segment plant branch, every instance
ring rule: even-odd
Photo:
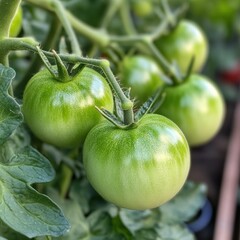
[[[21,98],[22,96],[22,94],[28,81],[32,76],[32,74],[37,72],[40,68],[42,64],[42,60],[40,59],[38,55],[34,55],[31,63],[23,78],[19,83],[14,90],[16,96]],[[50,28],[45,40],[44,41],[41,45],[42,48],[45,49],[50,49],[54,48],[62,28],[62,27],[57,17],[54,17],[51,23],[51,24]],[[39,45],[38,44],[37,42],[35,46]]]
[[[55,14],[56,14],[60,21],[69,38],[69,40],[71,44],[72,52],[78,55],[82,55],[82,54],[78,41],[71,24],[68,17],[67,16],[65,9],[62,4],[59,0],[52,0],[52,6],[53,4]]]
[[[105,33],[101,30],[96,29],[83,22],[79,19],[77,18],[70,12],[65,9],[63,9],[64,13],[67,17],[72,26],[75,30],[91,40],[93,42],[97,44],[101,47],[106,47],[109,43],[109,39],[108,34]],[[47,10],[50,11],[54,12],[54,8],[52,5],[52,1],[55,1],[53,0],[44,0],[40,1],[36,0],[23,0],[25,1]]]
[[[10,0],[12,1],[6,0],[1,0],[0,3],[0,15],[1,19],[0,34],[0,41],[5,38],[9,36],[9,34],[11,23],[18,9],[21,2],[21,0]],[[8,66],[8,54],[0,45],[0,63],[1,63],[6,66]]]
[[[158,49],[157,49],[153,43],[146,38],[141,42],[149,49],[149,50],[152,55],[165,72],[170,76],[174,84],[179,84],[177,83],[181,82],[182,77],[175,65],[168,62]]]
[[[124,121],[127,125],[131,124],[134,118],[133,117],[133,104],[131,100],[127,98],[122,90],[115,77],[111,70],[109,61],[108,60],[100,59],[92,59],[84,57],[74,54],[59,54],[59,57],[64,61],[66,61],[70,63],[79,63],[79,62],[83,64],[90,65],[100,68],[104,73],[110,85],[114,90],[119,98],[122,104],[122,107],[125,113],[125,117]],[[39,44],[34,39],[30,38],[8,38],[6,39],[5,39],[0,42],[0,46],[5,48],[8,52],[12,50],[28,50],[32,51],[37,52],[37,48],[36,48]],[[54,58],[54,54],[51,52],[46,51],[42,51],[45,55],[49,57]]]
[[[122,2],[122,0],[111,0],[113,1],[109,1],[109,3],[107,4],[109,4],[103,19],[101,25],[101,27],[100,28],[104,30],[106,29],[108,25],[111,21],[114,15],[117,11],[119,9],[120,5]]]
[[[120,8],[120,16],[125,30],[128,35],[136,35],[137,33],[137,32],[134,25],[130,15],[130,12],[129,1],[125,0],[123,0],[121,5]]]

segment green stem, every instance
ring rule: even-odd
[[[180,73],[175,70],[177,70],[175,66],[169,63],[161,53],[155,46],[153,43],[146,38],[142,42],[149,50],[152,55],[162,68],[167,74],[169,74],[174,84],[178,84],[181,82],[181,78],[182,78]]]
[[[93,28],[81,21],[70,13],[71,12],[66,11],[69,19],[72,25],[75,29],[77,31],[88,38],[93,42],[98,44],[99,46],[104,48],[105,47],[109,44],[109,40],[108,33],[107,35],[104,31]]]
[[[166,17],[170,23],[171,26],[174,26],[176,24],[176,20],[177,20],[175,16],[173,14],[171,10],[167,1],[168,0],[162,0],[162,4],[164,12]]]
[[[103,29],[103,30],[107,28],[109,23],[110,23],[114,15],[120,6],[120,5],[122,2],[122,0],[111,0],[113,1],[109,1],[109,3],[107,4],[109,4],[103,19],[101,25],[101,29]]]
[[[71,24],[70,23],[66,13],[65,9],[62,4],[59,0],[53,0],[53,2],[52,4],[54,8],[54,10],[59,19],[63,26],[63,27],[67,34],[72,48],[72,52],[76,54],[81,56],[82,54],[78,41],[78,40],[75,34]]]
[[[135,35],[137,32],[133,23],[132,19],[130,15],[130,11],[129,2],[130,1],[124,0],[121,5],[120,12],[121,19],[125,30],[128,35]]]
[[[109,63],[107,60],[101,60],[101,67],[110,83],[111,83],[112,87],[115,91],[121,102],[123,111],[124,113],[124,123],[127,125],[129,125],[133,123],[134,121],[133,106],[133,102],[129,99],[126,96],[122,90],[116,79],[113,74],[110,68]]]
[[[108,25],[111,21],[119,7],[121,2],[121,0],[112,0],[114,1],[109,1],[107,9],[100,25],[100,29],[103,31],[107,31],[106,30],[108,26]],[[89,53],[88,54],[89,57],[94,57],[97,52],[99,48],[98,44],[94,43]]]
[[[6,0],[1,0],[0,3],[0,14],[1,18],[0,23],[1,21],[0,32],[0,41],[9,36],[9,32],[11,24],[12,21],[18,9],[21,2],[21,0],[10,0],[12,1]],[[0,45],[0,63],[1,63],[6,66],[8,66],[8,52],[6,52]]]
[[[92,27],[91,27],[77,18],[71,13],[65,9],[63,9],[65,15],[66,15],[72,26],[77,31],[88,38],[93,42],[97,44],[101,47],[106,47],[109,43],[109,39],[108,34],[105,33],[101,30],[96,29]],[[47,10],[54,12],[54,7],[53,9],[52,2],[54,0],[41,0],[43,1],[35,0],[24,0],[29,3],[30,3]]]
[[[39,57],[38,55],[34,55],[33,59],[26,73],[23,78],[20,82],[16,87],[15,90],[15,94],[16,96],[21,98],[26,85],[29,80],[32,76],[32,74],[37,72],[40,68],[42,65],[42,61]],[[57,17],[54,17],[51,23],[47,37],[41,45],[42,48],[45,49],[53,49],[57,41],[62,28],[62,27]],[[37,42],[36,45],[38,44]]]
[[[26,37],[22,38],[7,38],[0,40],[0,57],[2,52],[3,52],[6,54],[7,54],[11,51],[22,50],[28,50],[36,52],[36,46],[40,45],[38,44],[40,43],[36,42],[34,38],[30,37]]]
[[[60,191],[60,196],[63,198],[65,198],[69,190],[69,185],[70,187],[73,175],[73,171],[66,165],[65,164],[61,165],[61,174]]]
[[[111,70],[109,61],[102,59],[92,59],[79,56],[75,54],[59,54],[59,56],[63,61],[67,61],[73,63],[81,62],[82,63],[88,65],[92,65],[101,68],[106,76],[109,83],[112,87],[116,93],[116,94],[119,98],[122,104],[122,107],[125,113],[125,116],[124,121],[127,125],[132,123],[133,119],[132,114],[133,116],[133,102],[125,96],[125,95]],[[8,38],[10,39],[5,39],[0,42],[0,46],[4,46],[6,50],[6,51],[15,50],[28,50],[32,51],[37,52],[37,48],[35,47],[39,45],[34,39],[30,38]],[[42,51],[45,55],[50,57],[54,57],[53,53],[46,51]]]

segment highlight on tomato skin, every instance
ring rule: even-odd
[[[170,62],[176,62],[178,65],[182,73],[184,74],[187,72],[190,62],[194,56],[194,62],[192,72],[200,72],[202,69],[207,59],[209,50],[207,38],[204,33],[201,29],[195,22],[185,19],[180,21],[176,27],[171,30],[168,34],[162,36],[155,41],[155,45],[166,58]]]
[[[207,143],[218,133],[223,123],[226,111],[224,99],[221,93],[213,82],[206,77],[198,74],[191,74],[185,82],[175,86],[170,86],[165,89],[166,96],[162,104],[156,112],[157,113],[166,116],[177,124],[183,132],[187,139],[190,146],[199,146]]]
[[[105,121],[95,126],[89,133],[85,141],[83,148],[83,164],[89,181],[95,190],[106,200],[120,207],[131,209],[140,210],[155,208],[163,204],[171,199],[177,194],[184,184],[188,175],[190,166],[190,150],[186,139],[182,132],[177,125],[165,117],[155,114],[148,114],[143,117],[135,128],[131,129],[119,129],[109,122]]]

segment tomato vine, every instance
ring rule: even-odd
[[[186,227],[182,227],[182,217],[186,223],[194,216],[203,203],[206,189],[200,184],[185,183],[187,178],[190,166],[190,140],[184,136],[183,129],[171,120],[161,115],[161,110],[168,101],[166,94],[168,90],[183,86],[192,75],[194,61],[192,57],[187,70],[181,71],[178,64],[168,60],[155,43],[177,27],[186,9],[183,5],[173,11],[165,0],[160,4],[156,22],[150,30],[142,31],[138,29],[139,11],[132,0],[104,1],[106,12],[99,20],[99,27],[94,27],[74,15],[64,0],[11,0],[1,0],[0,5],[1,26],[0,31],[0,105],[2,110],[0,114],[0,127],[1,137],[0,142],[1,168],[0,187],[3,191],[2,198],[12,201],[14,212],[21,217],[11,220],[12,212],[6,200],[0,211],[5,213],[0,215],[0,237],[21,239],[42,237],[58,239],[73,239],[76,230],[78,239],[100,236],[106,239],[144,239],[145,235],[151,234],[151,239],[162,238],[177,239],[178,231],[189,240],[194,238]],[[20,7],[44,12],[51,23],[44,43],[33,35],[25,36],[24,31],[28,29],[23,24],[23,33],[16,37],[9,36],[12,21]],[[153,71],[148,83],[142,87],[143,95],[141,104],[135,105],[134,98],[136,93],[133,86],[126,84],[119,73],[118,63],[138,54],[146,59],[150,59],[145,73],[150,75],[150,67]],[[190,213],[181,212],[178,217],[171,219],[167,212],[159,206],[171,200],[184,187],[177,197],[187,200],[186,196],[196,189],[198,193],[194,195]],[[15,78],[14,66],[11,62],[11,55],[17,53],[22,57],[28,67],[22,78],[15,83],[11,81]],[[164,236],[162,229],[169,229],[172,224],[176,229],[171,236]],[[140,216],[139,228],[132,227],[131,223]],[[113,23],[120,21],[121,27],[115,31]],[[24,221],[31,224],[32,228],[20,226]],[[123,208],[139,210],[131,212]],[[144,215],[150,221],[145,224]],[[150,82],[153,86],[150,91],[148,87]],[[143,13],[147,17],[151,17],[149,13]],[[73,230],[68,231],[71,223]],[[39,70],[43,64],[45,69]],[[53,181],[47,185],[42,183]],[[181,203],[176,201],[181,209]],[[109,202],[104,201],[99,195]]]

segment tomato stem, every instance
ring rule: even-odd
[[[170,64],[161,53],[150,40],[149,42],[148,39],[145,39],[143,42],[144,44],[149,50],[155,59],[167,74],[169,74],[171,78],[173,84],[177,84],[176,85],[180,83],[182,78],[181,74],[177,66],[173,64]]]
[[[109,63],[107,60],[102,60],[101,65],[100,65],[104,72],[110,84],[116,93],[119,98],[121,102],[124,115],[124,123],[127,125],[129,125],[133,123],[134,122],[133,107],[133,102],[128,98],[127,97],[122,90],[115,77],[110,68]]]
[[[63,198],[65,198],[68,192],[70,184],[71,184],[71,181],[73,176],[73,172],[67,165],[63,164],[61,167],[61,171],[62,177],[61,175],[60,190],[60,196]]]
[[[21,2],[21,0],[10,0],[12,1],[6,0],[1,0],[0,3],[0,14],[1,18],[0,37],[0,41],[10,36],[9,35],[9,34],[11,23],[18,9]],[[1,63],[6,66],[8,66],[8,51],[7,51],[0,45],[0,63]]]
[[[27,83],[32,76],[32,74],[37,72],[40,68],[42,65],[42,61],[39,57],[38,55],[34,55],[30,65],[26,71],[26,72],[21,80],[21,81],[18,82],[15,88],[15,94],[17,97],[21,97],[25,88]],[[55,47],[57,40],[58,38],[59,40],[59,35],[61,31],[62,27],[57,17],[54,17],[51,23],[47,36],[43,42],[41,43],[41,47],[44,49],[51,49]]]
[[[92,27],[83,22],[71,13],[65,9],[63,9],[64,13],[67,17],[69,21],[74,29],[88,38],[93,42],[96,43],[101,47],[106,47],[109,43],[110,42],[108,34],[104,33],[106,32]],[[33,0],[24,0],[37,6],[53,12],[54,12],[53,2],[54,0],[43,1]]]
[[[132,35],[137,34],[137,32],[134,25],[130,15],[130,12],[129,1],[125,0],[123,1],[122,2],[122,3],[120,7],[120,16],[125,30],[128,35]]]
[[[175,26],[176,24],[176,20],[177,20],[174,16],[171,10],[167,1],[166,0],[162,0],[162,4],[165,16],[168,20],[169,21],[171,26]]]
[[[59,0],[52,0],[52,3],[54,11],[57,16],[62,24],[64,29],[68,35],[72,50],[72,52],[78,55],[82,55],[82,52],[78,43],[78,40],[75,34],[71,24],[67,16],[65,9],[62,4]]]
[[[99,28],[104,29],[106,29],[108,25],[111,21],[111,20],[114,16],[114,15],[119,8],[120,6],[121,3],[122,5],[122,0],[113,0],[108,2],[108,7],[106,11],[102,20],[101,27]]]

